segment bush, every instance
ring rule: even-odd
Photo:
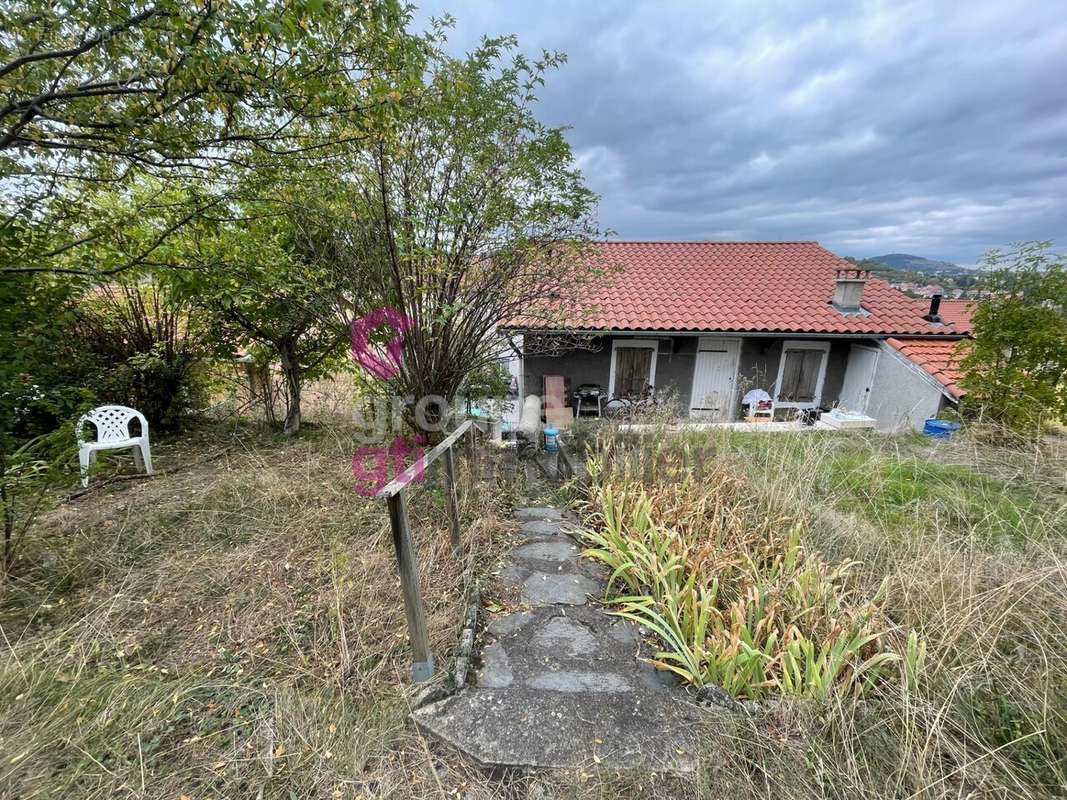
[[[170,429],[178,427],[187,415],[205,406],[209,384],[205,361],[212,351],[211,329],[204,318],[195,316],[188,306],[176,302],[158,283],[144,283],[99,286],[77,303],[74,333],[77,347],[84,359],[85,379],[99,402],[131,406],[141,411],[152,426]]]
[[[994,250],[985,257],[985,272],[980,283],[985,295],[973,314],[974,340],[964,343],[961,365],[964,375],[961,384],[968,392],[962,407],[968,415],[992,422],[1016,433],[1039,433],[1042,426],[1056,419],[1067,420],[1067,315],[1067,258],[1050,254],[1048,243],[1025,243],[1006,255]]]
[[[0,281],[0,410],[0,514],[3,530],[3,549],[0,567],[5,575],[14,564],[21,543],[32,522],[45,505],[47,488],[67,478],[74,454],[70,421],[91,405],[92,394],[71,381],[79,370],[67,334],[71,319],[71,299],[81,287],[70,281],[48,275],[4,275]]]

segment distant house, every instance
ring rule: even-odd
[[[572,326],[551,328],[517,325],[509,329],[523,354],[517,369],[524,393],[541,394],[544,376],[562,376],[570,392],[582,385],[598,385],[606,396],[641,396],[650,386],[675,393],[692,418],[730,421],[741,414],[741,398],[750,388],[764,389],[773,399],[775,415],[782,418],[804,409],[842,407],[875,417],[881,430],[920,428],[925,419],[961,398],[955,370],[955,347],[971,331],[966,309],[934,300],[912,299],[813,242],[619,242],[600,243],[601,256],[622,270],[592,289]],[[539,356],[533,343],[563,334],[582,336],[582,346]]]

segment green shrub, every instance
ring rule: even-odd
[[[840,690],[866,691],[891,670],[896,675],[905,654],[908,678],[915,681],[923,663],[922,645],[913,634],[899,653],[890,646],[892,627],[879,611],[878,597],[862,600],[848,586],[851,563],[832,565],[801,545],[802,521],[787,509],[773,507],[748,490],[729,468],[716,465],[697,476],[681,453],[658,452],[656,478],[646,483],[634,477],[640,469],[634,458],[616,446],[602,443],[601,451],[590,458],[587,506],[586,554],[610,567],[609,598],[618,615],[635,621],[655,634],[663,645],[653,663],[695,685],[716,684],[737,697],[756,698],[778,694],[824,699]]]
[[[81,299],[76,308],[75,343],[84,360],[84,378],[99,402],[126,405],[139,409],[154,427],[174,429],[191,413],[205,407],[209,383],[205,361],[212,351],[211,328],[208,321],[174,299],[158,284],[150,282],[101,286]]]
[[[1051,253],[1049,242],[1028,242],[1005,254],[993,249],[984,259],[984,270],[980,283],[985,295],[973,313],[974,339],[962,344],[962,385],[967,391],[962,410],[969,416],[991,421],[1011,432],[1037,434],[1048,422],[1067,419],[1067,314],[1067,258]]]

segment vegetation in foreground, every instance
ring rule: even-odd
[[[319,428],[298,442],[251,431],[204,431],[201,435],[153,443],[160,475],[150,480],[114,482],[63,504],[41,518],[19,567],[0,596],[0,797],[292,797],[437,796],[440,782],[457,787],[468,778],[448,775],[404,721],[415,692],[407,676],[406,624],[384,505],[353,493],[348,438]],[[461,620],[462,566],[450,553],[441,492],[430,483],[411,500],[430,635],[443,681]],[[463,495],[465,534],[484,551],[491,546],[508,490]]]
[[[777,788],[807,796],[1051,796],[1067,787],[1067,658],[1064,654],[1067,620],[1067,485],[1063,452],[999,450],[967,441],[936,443],[914,437],[801,434],[759,435],[718,432],[675,438],[652,437],[623,444],[604,437],[591,454],[591,474],[584,498],[590,554],[614,568],[613,608],[645,626],[661,650],[656,661],[697,685],[717,683],[741,698],[808,697],[761,707],[752,731],[725,739],[726,762],[743,768],[726,783],[760,797]]]
[[[562,775],[488,776],[415,733],[403,722],[414,692],[407,679],[403,613],[384,514],[351,491],[349,443],[336,431],[312,425],[300,441],[235,429],[157,443],[158,477],[108,485],[44,515],[0,601],[4,651],[0,658],[0,795],[30,797],[648,797],[763,797],[773,790],[800,796],[1049,796],[1064,784],[1064,706],[1064,466],[1046,455],[905,438],[720,434],[677,440],[698,477],[717,473],[738,496],[799,525],[798,564],[821,565],[811,579],[818,590],[839,565],[859,561],[832,582],[845,609],[865,608],[885,583],[871,622],[884,652],[906,653],[908,630],[926,647],[925,663],[911,686],[894,660],[859,698],[854,683],[839,677],[827,693],[795,692],[810,698],[775,702],[781,688],[764,688],[757,712],[708,723],[705,771],[690,777],[604,775],[595,766]],[[431,488],[412,504],[434,650],[445,656],[456,639],[459,582],[442,521],[441,497]],[[493,483],[464,501],[467,530],[489,563],[503,540],[501,517],[517,487]],[[635,448],[650,465],[677,458],[673,439]],[[654,490],[667,474],[650,470],[627,479]],[[743,537],[729,567],[745,575]],[[761,540],[786,547],[794,529],[786,526],[783,537]],[[687,491],[711,493],[708,480],[691,482]]]

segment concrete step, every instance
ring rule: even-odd
[[[582,557],[580,543],[566,533],[577,521],[569,512],[553,507],[519,508],[514,515],[520,522],[513,546],[487,593],[513,610],[489,615],[475,663],[472,685],[453,696],[414,711],[415,724],[490,767],[558,768],[588,766],[625,770],[689,772],[695,769],[699,726],[705,717],[671,673],[660,671],[648,662],[650,650],[636,625],[606,612],[589,600],[604,594],[608,570]]]
[[[604,769],[691,773],[697,769],[700,725],[705,718],[699,710],[684,703],[670,693],[649,689],[631,689],[620,692],[536,690],[525,686],[494,690],[472,689],[415,711],[412,718],[421,729],[438,737],[489,767],[538,768],[598,767]]]

